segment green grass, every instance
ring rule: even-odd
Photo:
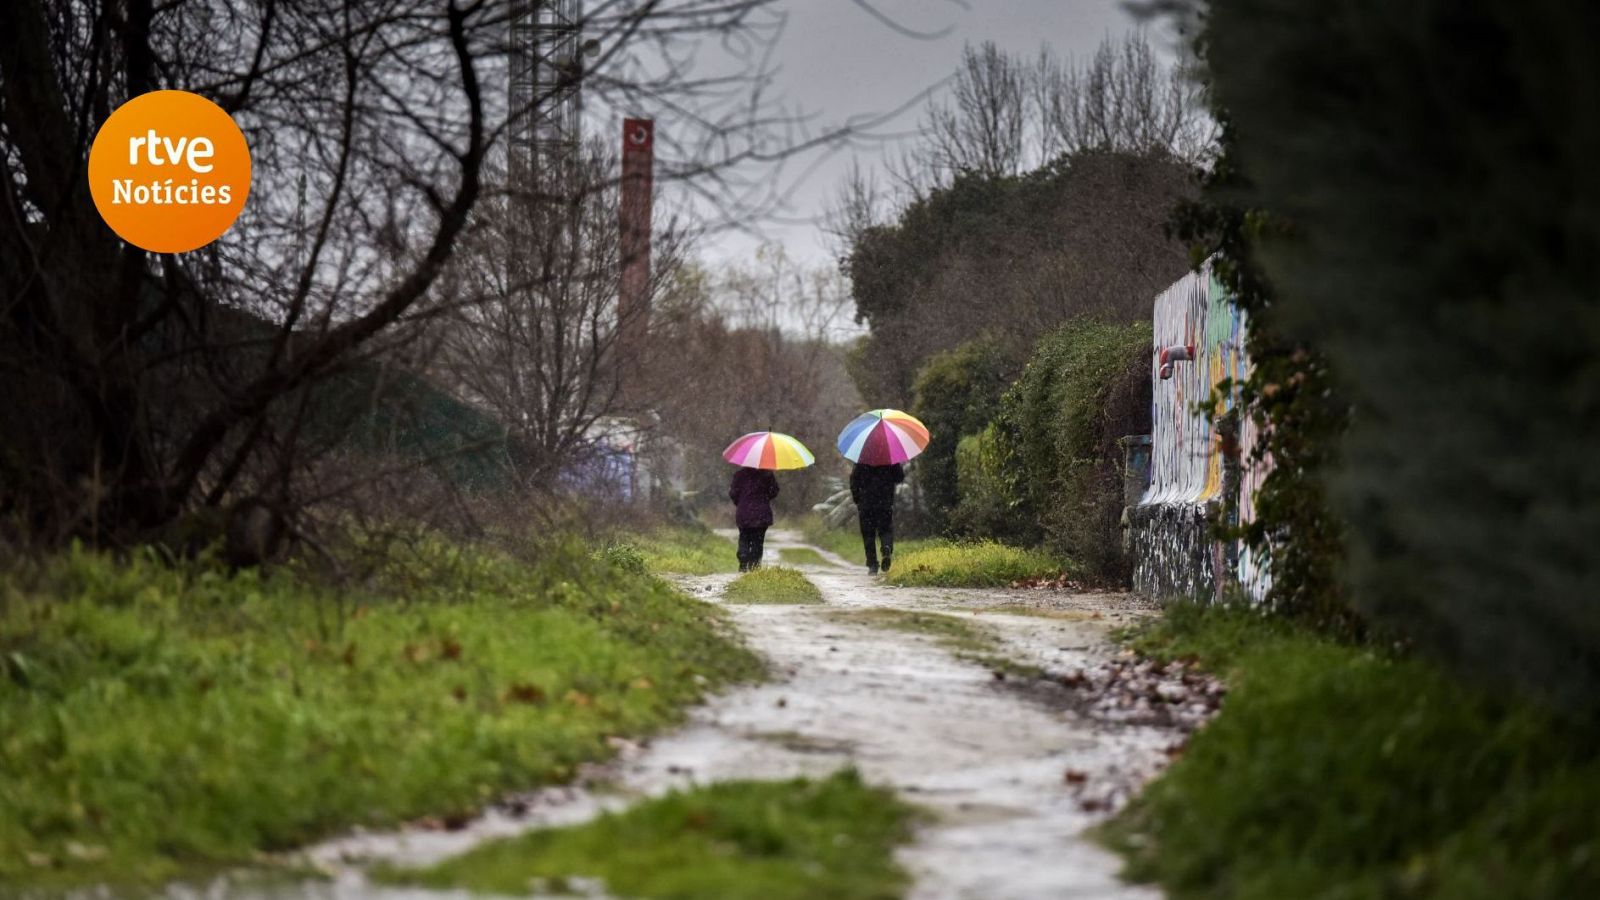
[[[1176,607],[1166,620],[1130,638],[1134,646],[1161,659],[1188,658],[1226,674],[1231,690],[1218,718],[1192,738],[1185,754],[1133,804],[1102,830],[1107,841],[1127,856],[1130,876],[1162,884],[1173,898],[1496,898],[1596,896],[1600,891],[1600,729],[1562,721],[1531,706],[1492,696],[1422,660],[1389,658],[1365,648],[1337,644],[1242,611]]]
[[[667,900],[802,900],[825,897],[837,900],[889,900],[900,896],[909,879],[893,860],[894,848],[908,839],[914,812],[887,790],[865,786],[852,769],[825,779],[778,782],[727,782],[667,795],[579,826],[539,831],[487,845],[428,869],[382,871],[383,880],[506,895],[526,894],[532,884],[550,892],[563,892],[585,881],[600,880],[610,895]]]
[[[863,610],[845,610],[832,614],[835,620],[930,636],[959,658],[985,666],[993,670],[1022,677],[1036,677],[1044,674],[1036,667],[1018,663],[1000,654],[1003,644],[991,629],[968,618],[939,613],[930,613],[890,608],[875,608]]]
[[[763,567],[741,575],[724,589],[724,598],[730,602],[743,603],[787,604],[810,604],[823,602],[820,590],[797,570],[780,567]]]
[[[807,547],[787,547],[779,549],[779,558],[785,563],[792,565],[801,565],[824,566],[829,564],[827,560],[814,549]]]
[[[1004,587],[1018,580],[1033,577],[1048,577],[1060,574],[1065,566],[1043,550],[1017,548],[993,542],[955,543],[942,542],[918,542],[896,550],[892,569],[887,578],[890,583],[905,586],[970,587]]]
[[[801,528],[805,541],[835,554],[856,565],[865,565],[864,549],[859,530],[853,521],[845,528],[832,528],[826,525],[819,516],[813,515],[805,519]]]
[[[616,556],[637,555],[648,570],[660,574],[703,575],[736,571],[738,567],[735,544],[704,527],[681,525],[659,527],[644,533],[624,535],[612,541],[602,553]]]
[[[671,723],[709,688],[760,674],[759,661],[730,638],[716,608],[687,599],[657,580],[622,571],[574,549],[555,549],[536,567],[486,552],[433,545],[408,570],[385,573],[382,584],[361,595],[336,595],[284,573],[228,575],[201,567],[171,568],[144,554],[125,561],[76,551],[0,578],[0,884],[46,886],[108,881],[147,884],[302,844],[355,824],[387,825],[421,815],[463,816],[504,791],[567,779],[577,764],[608,755],[607,736],[645,733]]]
[[[865,555],[863,543],[858,527],[853,519],[845,528],[830,528],[819,517],[813,515],[787,525],[801,530],[805,541],[830,552],[855,565],[865,566]],[[926,548],[945,545],[949,542],[934,538],[904,538],[896,542],[896,563],[904,555]]]

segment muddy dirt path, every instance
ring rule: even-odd
[[[293,890],[212,886],[198,895],[217,897],[439,897],[437,892],[384,889],[368,883],[361,870],[376,859],[418,864],[453,854],[486,839],[543,826],[572,823],[678,786],[732,779],[820,776],[852,764],[871,782],[889,785],[933,814],[900,857],[914,879],[912,899],[1155,898],[1156,892],[1119,883],[1116,858],[1084,837],[1084,831],[1159,766],[1178,733],[1171,726],[1113,721],[1085,710],[1082,699],[1056,681],[1000,676],[988,666],[959,658],[931,637],[851,621],[850,610],[897,609],[958,615],[999,636],[1005,658],[1059,674],[1099,666],[1114,654],[1105,637],[1110,628],[1150,614],[1121,595],[1044,591],[893,588],[826,552],[827,564],[801,567],[824,594],[825,604],[804,606],[729,606],[733,619],[774,670],[771,682],[718,696],[694,712],[685,727],[643,745],[623,745],[615,761],[588,769],[578,786],[546,789],[517,798],[459,830],[356,834],[310,849],[309,858],[334,877],[320,886],[299,885]],[[686,591],[715,603],[731,574],[682,580]],[[806,546],[796,534],[774,531],[768,541],[769,561],[783,548]]]

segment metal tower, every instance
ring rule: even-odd
[[[576,164],[581,132],[581,80],[584,61],[581,34],[582,0],[510,0],[509,178],[513,189],[537,197],[559,196],[562,182]]]

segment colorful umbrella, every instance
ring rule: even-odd
[[[913,416],[895,409],[877,409],[861,415],[849,423],[840,434],[837,445],[840,452],[851,461],[871,465],[887,465],[906,462],[918,455],[926,448],[930,437],[927,427]]]
[[[772,470],[800,469],[813,464],[815,460],[813,454],[799,441],[790,435],[769,431],[764,431],[747,434],[734,441],[724,452],[723,459],[736,465]]]

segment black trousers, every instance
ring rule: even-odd
[[[888,567],[893,551],[893,532],[892,509],[875,510],[871,509],[858,509],[858,515],[867,565],[874,569],[879,568],[879,554],[877,545],[881,545],[881,557],[884,568]]]
[[[767,526],[748,528],[740,528],[737,555],[741,570],[758,565],[761,561],[764,553],[764,538],[767,530]]]

